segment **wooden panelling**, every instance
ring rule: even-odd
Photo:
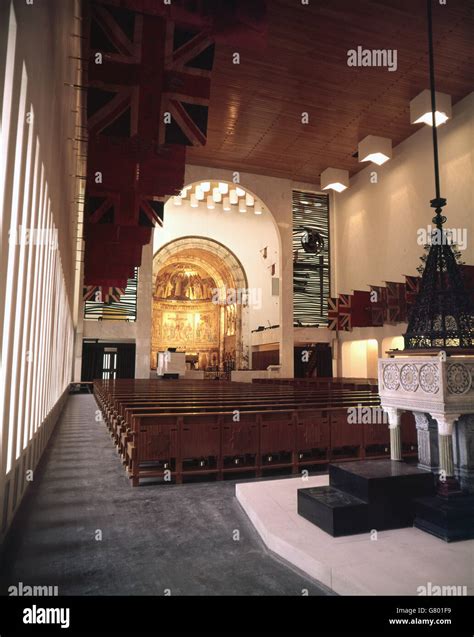
[[[188,149],[188,163],[266,174],[314,183],[319,181],[320,172],[330,165],[356,172],[364,166],[352,157],[359,141],[369,134],[390,137],[395,146],[417,129],[409,124],[409,101],[429,85],[425,2],[421,0],[311,0],[308,6],[297,0],[269,0],[269,23],[267,47],[262,53],[240,50],[241,64],[232,64],[234,48],[218,45],[211,88],[207,147]],[[436,75],[437,90],[451,94],[454,104],[472,90],[473,35],[474,25],[472,0],[441,3],[433,2]],[[352,67],[347,66],[347,51],[358,46],[369,49],[397,49],[397,71],[389,72],[386,68]],[[301,112],[309,112],[309,124],[301,123]]]

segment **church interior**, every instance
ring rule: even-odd
[[[5,596],[241,596],[324,597],[326,603],[375,596],[428,596],[468,597],[474,594],[474,101],[472,65],[473,0],[232,0],[0,0],[0,595]],[[25,613],[24,624],[48,621]]]

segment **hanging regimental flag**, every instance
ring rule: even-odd
[[[125,288],[96,286],[85,286],[83,289],[83,298],[84,302],[91,301],[99,303],[109,304],[113,302],[119,302],[121,297],[125,292]]]
[[[417,276],[405,275],[405,297],[407,312],[407,317],[415,302],[417,296],[419,292],[421,277]]]
[[[90,135],[104,134],[110,136],[131,137],[137,133],[139,102],[140,65],[142,61],[143,16],[126,10],[114,7],[106,7],[92,2],[89,18],[90,27],[87,107],[88,129]]]
[[[360,327],[367,327],[372,326],[370,304],[370,292],[366,291],[354,290],[351,301],[351,328]]]
[[[183,28],[172,22],[168,22],[166,27],[165,66],[162,106],[162,116],[160,136],[160,143],[194,146],[206,145],[209,100],[210,96],[210,79],[214,58],[214,42],[205,31],[193,31]]]
[[[339,302],[339,298],[328,297],[328,329],[334,331],[338,331],[339,327],[339,313],[338,308]]]
[[[371,325],[375,327],[383,326],[387,318],[387,303],[386,299],[387,295],[387,291],[385,287],[381,286],[373,286],[369,286],[371,291],[370,296]]]
[[[406,284],[397,282],[386,282],[387,298],[387,323],[391,323],[393,324],[406,321],[407,316],[406,309]]]
[[[352,295],[348,294],[339,294],[338,312],[339,316],[339,330],[344,331],[351,331],[352,329],[351,317],[352,309]]]

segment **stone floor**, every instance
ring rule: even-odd
[[[297,489],[328,485],[328,475],[320,476],[261,482],[243,483],[236,485],[236,496],[266,544],[271,550],[307,573],[340,595],[406,595],[415,596],[421,593],[418,587],[441,586],[459,587],[456,594],[474,595],[474,540],[448,543],[413,527],[338,537],[333,537],[297,514]]]
[[[5,546],[0,572],[0,590],[3,595],[9,585],[58,585],[60,595],[300,595],[325,595],[328,590],[269,553],[234,496],[235,482],[145,486],[133,489],[126,476],[103,422],[95,422],[96,405],[92,396],[79,395],[70,397]]]

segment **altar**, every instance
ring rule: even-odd
[[[186,357],[185,353],[166,350],[168,351],[158,352],[157,357],[157,376],[161,378],[181,378],[185,376],[186,370],[186,363],[185,359]]]

